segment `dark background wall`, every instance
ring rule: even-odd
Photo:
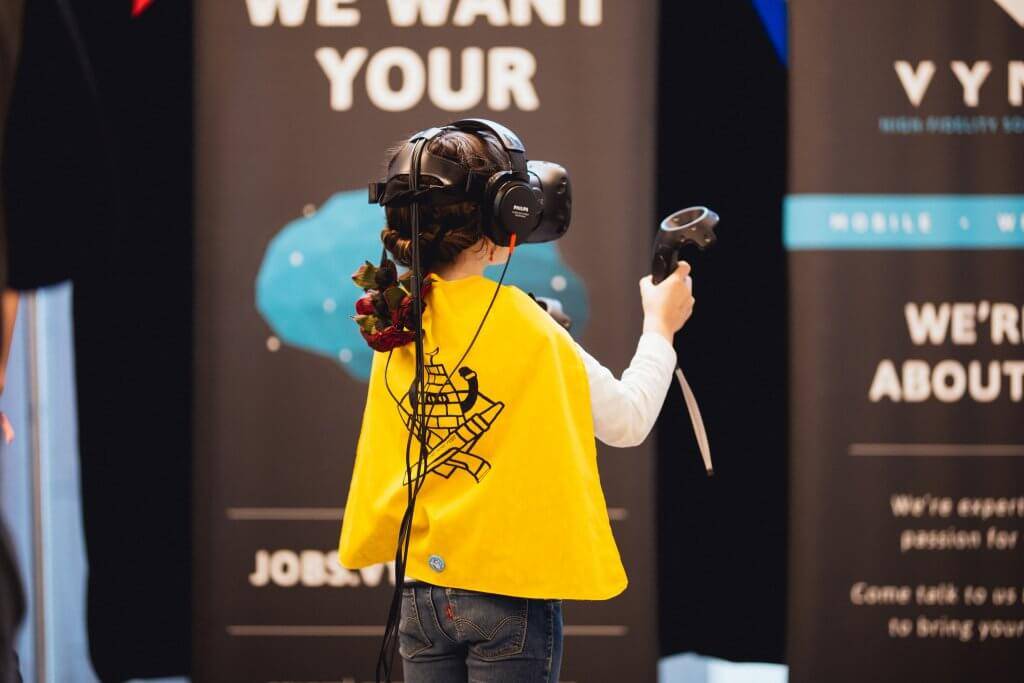
[[[786,73],[752,4],[746,0],[718,2],[661,2],[657,204],[660,217],[687,205],[706,204],[721,215],[718,247],[705,254],[690,253],[697,301],[694,316],[675,343],[681,363],[701,403],[714,459],[716,478],[706,479],[678,386],[671,389],[658,426],[658,541],[660,648],[662,655],[690,650],[736,660],[783,661],[786,569],[786,291],[784,254],[781,239],[781,203],[786,181]]]

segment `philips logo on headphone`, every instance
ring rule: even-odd
[[[520,218],[528,216],[530,212],[529,208],[525,206],[513,204],[513,213],[516,217]]]

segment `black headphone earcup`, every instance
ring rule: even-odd
[[[516,244],[523,244],[540,222],[543,208],[543,200],[528,183],[518,179],[498,178],[493,187],[493,191],[489,196],[488,206],[490,215],[487,222],[489,229],[484,232],[496,244],[507,246],[511,240],[511,235],[516,234]]]

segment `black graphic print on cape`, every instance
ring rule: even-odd
[[[466,387],[458,389],[443,364],[432,362],[439,349],[427,354],[428,360],[425,366],[425,381],[422,393],[425,411],[427,458],[422,473],[418,458],[412,464],[413,477],[417,480],[432,472],[448,480],[456,471],[464,471],[478,483],[485,477],[492,465],[471,450],[488,430],[505,407],[504,403],[490,399],[479,391],[477,372],[463,365],[457,373]],[[416,394],[412,385],[396,404],[407,429],[412,429]],[[409,484],[408,471],[403,480],[403,484]]]

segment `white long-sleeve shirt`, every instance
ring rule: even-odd
[[[636,446],[644,441],[655,423],[671,383],[677,359],[673,346],[660,334],[645,331],[641,336],[629,366],[617,380],[609,370],[576,343],[588,376],[595,437],[606,444],[615,447]]]

